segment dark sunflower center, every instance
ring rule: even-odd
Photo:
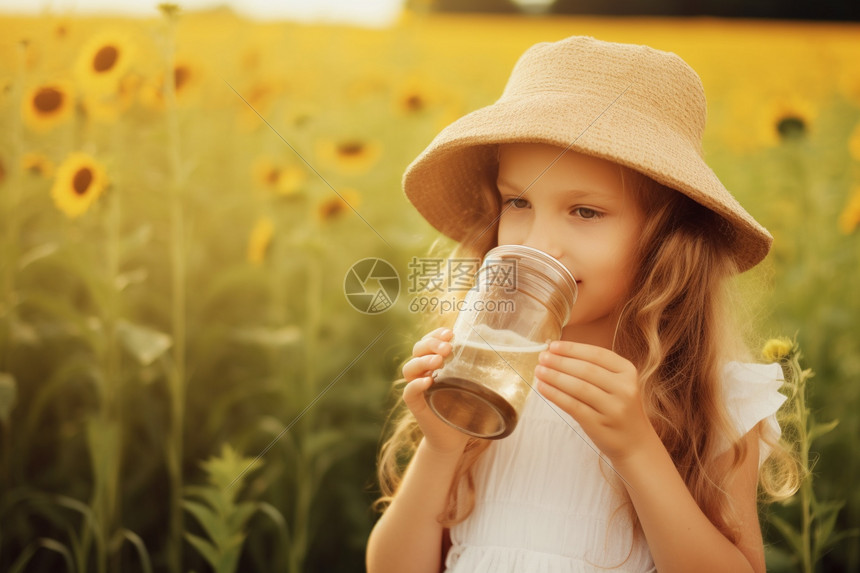
[[[273,185],[277,183],[279,178],[279,170],[275,168],[268,170],[265,178],[266,182]]]
[[[408,111],[415,112],[421,111],[425,107],[424,102],[420,95],[414,94],[406,98],[405,105]]]
[[[86,194],[93,178],[92,171],[88,168],[85,167],[80,169],[75,173],[72,184],[73,189],[76,194],[81,196]]]
[[[176,91],[181,91],[182,87],[186,84],[189,79],[191,75],[190,71],[187,67],[183,66],[177,66],[174,70],[174,83]]]
[[[38,91],[33,100],[33,102],[35,109],[42,113],[51,113],[59,109],[63,102],[63,93],[52,87],[43,87]]]
[[[324,219],[328,220],[333,218],[339,215],[345,209],[341,201],[331,201],[323,206],[322,211],[322,215]]]
[[[777,128],[780,138],[784,139],[802,137],[806,132],[807,128],[806,124],[802,118],[795,116],[787,116],[780,119],[777,123]]]
[[[93,59],[93,69],[98,73],[104,73],[110,71],[115,65],[119,56],[119,52],[115,46],[107,45],[98,50]]]
[[[350,157],[358,155],[363,151],[364,147],[363,143],[357,141],[348,142],[340,143],[337,149],[339,155],[344,156]]]

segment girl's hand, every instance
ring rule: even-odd
[[[450,341],[454,333],[449,329],[440,328],[428,333],[413,346],[413,357],[403,366],[403,374],[407,382],[403,394],[404,401],[415,417],[424,435],[424,440],[427,447],[440,453],[461,453],[470,437],[445,423],[430,409],[423,394],[433,384],[432,371],[442,367],[445,357],[452,352]]]
[[[633,364],[611,350],[596,346],[565,341],[555,341],[540,355],[539,364],[535,370],[539,392],[576,420],[598,448],[613,462],[623,461],[657,435],[642,405],[638,372]]]

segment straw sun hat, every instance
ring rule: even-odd
[[[547,143],[620,163],[682,193],[720,215],[726,224],[720,226],[732,245],[739,271],[750,269],[767,255],[773,237],[744,210],[704,161],[701,145],[706,116],[706,102],[701,82],[694,70],[675,54],[640,45],[609,43],[589,37],[573,37],[553,43],[540,43],[528,49],[517,62],[501,97],[493,104],[466,115],[444,129],[408,167],[403,178],[404,193],[422,215],[439,231],[460,242],[471,231],[491,227],[497,214],[488,212],[478,199],[479,189],[495,179],[497,171],[497,144],[517,142]]]

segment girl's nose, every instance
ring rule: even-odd
[[[557,238],[547,223],[539,220],[535,220],[523,244],[547,253],[557,259],[561,259],[561,249]]]

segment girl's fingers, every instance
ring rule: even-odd
[[[449,329],[440,328],[424,336],[423,338],[416,342],[413,348],[413,356],[423,356],[434,352],[442,354],[450,351],[450,342],[447,342],[451,339],[452,333]]]
[[[578,379],[587,381],[605,392],[612,392],[613,373],[598,365],[576,358],[571,358],[567,356],[545,351],[539,355],[539,364],[542,366]]]
[[[403,399],[406,404],[413,413],[420,412],[426,405],[426,401],[424,397],[424,392],[429,388],[432,383],[432,379],[429,376],[416,378],[406,385],[403,392]]]
[[[611,350],[598,346],[567,341],[553,341],[549,346],[548,351],[551,353],[576,359],[590,363],[614,373],[622,372],[628,369],[631,365],[627,360]]]
[[[406,380],[411,381],[421,376],[427,376],[434,370],[441,368],[444,362],[444,357],[439,354],[427,354],[427,355],[416,357],[406,362],[403,368],[403,375]]]
[[[444,327],[440,327],[426,334],[421,338],[423,339],[432,338],[430,337],[438,338],[442,338],[448,340],[451,338],[452,332],[449,328]]]
[[[561,389],[545,381],[539,379],[537,388],[541,395],[554,403],[576,420],[584,427],[592,425],[595,420],[600,420],[600,413],[596,410],[588,403],[580,400]]]
[[[578,402],[584,404],[597,411],[603,411],[606,407],[607,403],[612,397],[599,387],[584,380],[568,374],[543,365],[538,365],[535,370],[535,376],[546,385],[560,391]]]

